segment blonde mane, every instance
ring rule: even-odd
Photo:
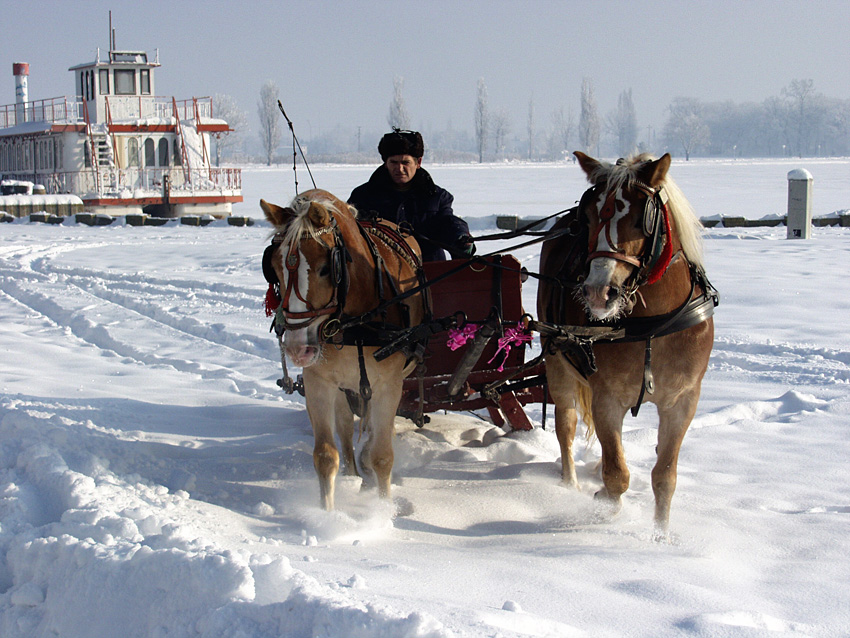
[[[697,267],[704,267],[703,258],[702,239],[703,227],[690,204],[678,186],[668,174],[661,183],[668,196],[667,206],[684,253],[688,260]],[[644,153],[631,156],[614,164],[601,162],[588,178],[591,183],[598,184],[605,183],[608,192],[640,182],[638,175],[645,164],[658,159],[649,154]]]
[[[283,241],[288,246],[306,236],[316,239],[326,230],[316,228],[308,217],[311,203],[315,202],[321,204],[333,215],[337,215],[341,213],[337,205],[336,200],[317,191],[310,192],[298,195],[293,199],[289,206],[295,214],[292,220],[287,226]]]

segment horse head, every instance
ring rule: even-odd
[[[638,287],[658,280],[672,257],[672,242],[665,187],[671,159],[669,153],[656,160],[644,155],[619,160],[615,165],[603,163],[580,152],[574,152],[592,187],[582,197],[578,214],[589,229],[587,275],[578,293],[589,315],[596,320],[613,319],[632,310]]]
[[[268,259],[279,283],[281,311],[285,329],[283,341],[286,353],[297,366],[308,367],[321,359],[323,338],[322,329],[328,319],[340,314],[344,305],[347,285],[345,248],[340,238],[338,218],[349,212],[348,205],[326,191],[312,190],[296,197],[286,209],[262,200],[260,205],[275,230]]]

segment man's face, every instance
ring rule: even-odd
[[[417,170],[421,165],[421,158],[416,158],[410,155],[394,155],[387,158],[385,162],[392,180],[397,186],[403,186],[409,183],[413,178]]]

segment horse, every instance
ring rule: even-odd
[[[578,151],[574,153],[591,186],[571,213],[559,219],[541,250],[537,316],[569,333],[571,325],[600,330],[586,348],[560,348],[556,338],[544,343],[546,375],[555,409],[556,433],[562,457],[562,483],[579,489],[573,457],[573,445],[579,412],[588,429],[588,437],[595,433],[601,445],[602,487],[594,497],[609,504],[612,512],[618,512],[630,481],[622,444],[622,423],[629,408],[635,416],[642,402],[654,402],[659,417],[657,459],[651,474],[655,501],[654,524],[660,539],[668,535],[671,501],[676,487],[678,458],[682,442],[695,413],[714,338],[713,310],[719,298],[705,275],[701,238],[702,226],[681,191],[668,174],[671,158],[668,153],[658,159],[642,154],[607,164]]]
[[[335,435],[340,439],[346,475],[361,476],[363,489],[376,486],[380,497],[390,499],[393,450],[394,421],[402,393],[402,381],[416,365],[407,352],[397,351],[378,362],[373,355],[383,343],[381,334],[422,323],[426,310],[424,296],[418,292],[394,303],[395,298],[418,285],[422,254],[416,240],[399,232],[394,224],[384,221],[358,222],[355,209],[326,191],[313,189],[295,197],[285,209],[261,199],[260,206],[274,229],[272,240],[264,255],[264,268],[277,300],[274,323],[283,355],[303,369],[303,392],[314,436],[313,463],[319,479],[321,507],[329,511],[335,508],[335,479],[341,466]],[[355,460],[352,404],[347,394],[363,400],[365,407],[360,428],[369,435],[360,453],[360,470]],[[381,321],[371,320],[373,314],[379,314]]]

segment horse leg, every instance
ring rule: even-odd
[[[314,435],[313,463],[319,479],[321,505],[326,511],[334,510],[334,494],[335,480],[339,467],[339,454],[334,440],[335,420],[334,393],[339,393],[338,389],[315,375],[308,375],[305,368],[305,386],[306,404]]]
[[[396,412],[401,396],[401,385],[400,381],[391,388],[383,387],[381,392],[376,392],[369,402],[366,418],[368,422],[369,438],[367,445],[361,453],[361,464],[368,468],[368,473],[371,474],[377,484],[379,498],[390,498],[392,469],[394,461],[394,454],[392,444]],[[366,482],[364,477],[364,487]]]
[[[336,396],[335,411],[336,430],[339,440],[344,462],[344,474],[347,476],[359,476],[356,465],[354,447],[354,416],[350,407],[348,399],[343,391],[339,391]]]
[[[578,420],[576,406],[578,395],[578,382],[568,368],[570,364],[559,354],[546,355],[546,371],[549,390],[555,404],[555,429],[561,452],[562,468],[562,481],[564,485],[579,489],[573,456],[573,444]]]
[[[696,389],[681,395],[673,405],[658,407],[659,421],[657,460],[652,472],[652,485],[655,498],[655,514],[654,519],[657,534],[665,537],[668,531],[671,502],[676,488],[678,458],[682,442],[696,411],[700,390],[698,386]]]
[[[595,389],[592,410],[596,434],[602,449],[602,475],[604,487],[595,494],[595,498],[609,501],[616,510],[620,508],[622,494],[628,489],[630,481],[630,474],[627,466],[622,443],[622,427],[625,411],[619,404],[612,400],[606,400],[604,393]]]

